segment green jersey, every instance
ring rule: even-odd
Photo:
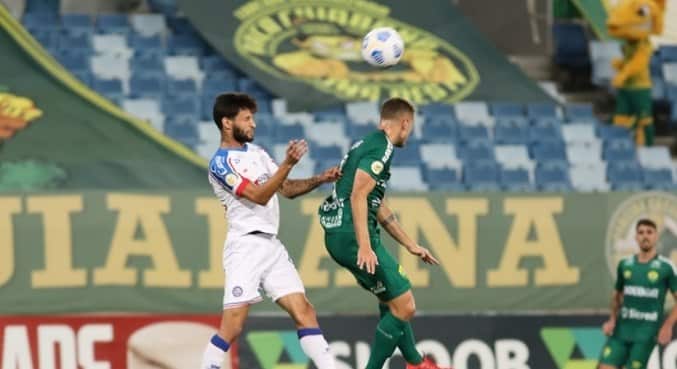
[[[320,222],[326,232],[354,232],[350,199],[356,172],[359,168],[370,175],[376,182],[376,186],[368,195],[367,201],[368,213],[368,229],[371,238],[378,237],[379,233],[376,215],[383,199],[390,174],[390,166],[394,147],[383,131],[377,131],[366,136],[361,140],[355,143],[340,163],[341,177],[335,184],[332,193],[319,208]]]
[[[617,321],[614,336],[630,342],[647,341],[654,341],[662,323],[663,319],[665,297],[668,290],[673,292],[677,291],[677,271],[670,260],[660,255],[645,263],[640,263],[635,254],[622,260],[618,263],[615,289],[623,294],[623,302],[617,317]]]

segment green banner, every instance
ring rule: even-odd
[[[204,161],[189,149],[173,141],[151,127],[149,123],[133,118],[83,85],[54,60],[9,14],[0,3],[0,53],[2,59],[0,73],[0,191],[24,190],[39,191],[50,189],[113,189],[126,188],[145,189],[168,188],[198,188],[203,186],[206,173]]]
[[[610,37],[607,31],[606,23],[608,15],[608,11],[607,0],[572,0],[575,5],[589,23],[594,31],[597,37],[602,40],[609,39]]]
[[[390,202],[405,229],[439,258],[441,265],[433,268],[422,264],[387,237],[383,237],[411,280],[419,309],[426,312],[464,312],[605,309],[608,305],[615,263],[634,249],[633,226],[638,217],[649,216],[657,222],[661,231],[660,252],[677,260],[677,196],[662,193],[614,194],[463,195],[437,194],[392,196]],[[116,311],[201,313],[219,311],[223,292],[222,249],[226,230],[222,207],[210,192],[119,192],[89,191],[45,194],[8,194],[0,199],[0,314]],[[320,312],[367,313],[375,310],[375,299],[357,286],[353,278],[331,261],[323,245],[323,233],[315,215],[321,197],[313,196],[281,203],[281,240],[286,244],[305,283],[309,297]],[[279,311],[275,305],[267,302],[255,305],[255,311]]]
[[[205,38],[233,64],[274,93],[287,99],[292,109],[310,109],[333,105],[343,101],[376,100],[394,96],[407,98],[417,103],[441,102],[450,103],[464,99],[491,101],[528,101],[549,100],[546,94],[511,63],[473,27],[448,0],[428,0],[424,5],[405,0],[374,1],[360,0],[237,0],[233,1],[211,0],[192,1],[180,0],[181,9]],[[372,68],[362,61],[360,54],[361,41],[369,30],[380,26],[390,26],[398,30],[405,42],[405,53],[399,65],[388,69]]]

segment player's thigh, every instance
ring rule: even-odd
[[[270,242],[272,250],[269,256],[271,264],[265,270],[262,280],[262,286],[267,295],[275,302],[282,297],[290,294],[297,293],[305,294],[305,289],[299,274],[292,260],[283,244],[276,238],[272,238]]]
[[[631,345],[626,366],[627,369],[646,369],[647,364],[652,352],[655,347],[655,342],[636,342]]]
[[[251,234],[227,240],[223,258],[223,265],[225,273],[224,302],[224,309],[236,307],[249,304],[260,301],[262,298],[259,292],[259,288],[265,268],[267,256],[265,245],[261,244],[261,240]]]
[[[402,267],[390,253],[381,243],[380,240],[375,243],[374,253],[375,251],[379,264],[376,269],[375,278],[385,287],[385,291],[379,292],[378,296],[381,301],[390,301],[403,294],[411,289],[411,285]]]
[[[350,272],[354,277],[359,285],[363,288],[377,295],[382,288],[383,284],[379,282],[376,276],[365,271],[357,266],[357,257],[358,245],[354,233],[343,232],[325,233],[325,244],[330,256],[335,261]]]
[[[612,336],[608,338],[602,350],[599,361],[600,364],[614,367],[620,369],[627,362],[629,353],[629,343]]]

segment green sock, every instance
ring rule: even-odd
[[[407,363],[415,365],[420,364],[423,360],[422,356],[418,351],[415,346],[415,339],[413,331],[410,322],[406,322],[403,330],[403,334],[399,341],[398,340],[397,346],[400,350],[404,358]],[[389,312],[389,307],[385,304],[379,304],[380,317],[383,317],[385,313]]]
[[[371,353],[365,369],[382,369],[384,362],[393,354],[398,342],[402,336],[405,322],[393,316],[390,312],[386,312],[380,320],[376,328],[375,337],[371,349]]]

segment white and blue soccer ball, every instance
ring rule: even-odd
[[[362,56],[365,61],[372,65],[380,67],[385,67],[392,66],[398,63],[404,52],[404,43],[401,37],[395,29],[388,27],[374,28],[364,37],[361,50]]]

